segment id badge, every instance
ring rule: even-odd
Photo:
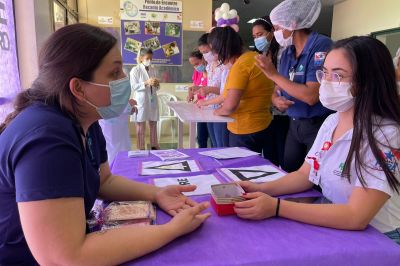
[[[289,77],[290,81],[292,81],[293,82],[295,74],[295,69],[292,67],[289,71]]]

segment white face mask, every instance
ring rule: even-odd
[[[146,67],[149,67],[151,64],[151,60],[146,60],[141,63]]]
[[[283,35],[283,29],[276,31],[274,31],[274,35],[277,42],[278,42],[281,47],[285,48],[293,44],[293,32],[295,31],[292,31],[292,33],[289,37],[285,39]]]
[[[319,90],[319,95],[320,101],[322,105],[329,109],[340,112],[344,112],[350,109],[354,104],[354,98],[351,93],[352,83],[348,82],[332,82],[324,80],[321,83]]]
[[[213,63],[215,60],[214,56],[210,50],[208,53],[203,54],[203,57],[207,62],[209,64]]]

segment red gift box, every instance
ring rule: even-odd
[[[211,197],[210,202],[212,206],[216,212],[219,216],[229,215],[236,214],[234,210],[234,204],[220,204],[216,203],[213,197]]]
[[[212,192],[210,202],[217,214],[221,216],[224,215],[230,215],[235,214],[234,207],[234,202],[244,201],[245,200],[242,196],[245,192],[239,184],[235,183],[226,183],[213,185],[211,187]]]

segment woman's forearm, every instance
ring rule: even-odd
[[[122,201],[139,200],[146,200],[150,201],[155,202],[155,194],[158,192],[159,188],[155,186],[143,183],[130,180],[120,176],[112,175],[107,178],[105,182],[101,185],[99,193],[99,197],[106,200]]]

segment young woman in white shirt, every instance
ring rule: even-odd
[[[400,173],[399,169],[400,153],[400,100],[397,93],[394,67],[388,50],[383,43],[370,37],[352,37],[337,42],[327,56],[322,71],[316,72],[320,82],[320,100],[324,106],[338,112],[328,117],[319,131],[318,135],[301,168],[275,181],[258,184],[245,181],[240,183],[247,193],[245,197],[249,200],[235,204],[235,211],[240,218],[255,220],[278,216],[320,226],[349,230],[363,230],[370,224],[400,244],[400,235],[397,229],[400,227]],[[309,204],[292,202],[278,199],[272,196],[295,193],[310,189],[315,184],[320,185],[324,196],[334,204]]]

